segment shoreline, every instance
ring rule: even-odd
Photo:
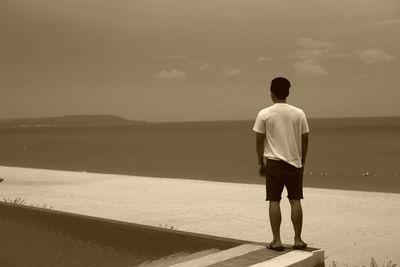
[[[352,191],[378,193],[393,193],[400,194],[400,174],[378,175],[374,174],[366,175],[362,173],[351,174],[341,174],[318,172],[310,175],[310,171],[306,170],[304,176],[303,183],[304,187],[319,189],[326,189]],[[265,185],[265,178],[254,175],[250,178],[242,178],[232,177],[232,179],[225,177],[217,177],[214,175],[204,177],[202,176],[194,175],[188,172],[186,176],[180,175],[164,175],[157,171],[141,172],[123,171],[91,170],[78,170],[75,168],[59,168],[57,169],[33,166],[28,163],[24,166],[0,165],[0,167],[21,168],[46,170],[53,171],[51,170],[82,173],[92,173],[108,175],[138,176],[143,177],[149,177],[163,179],[194,180],[208,182],[217,182],[254,185]]]
[[[246,184],[180,179],[146,177],[122,175],[62,171],[0,166],[0,176],[5,179],[0,185],[0,199],[14,199],[21,196],[27,204],[52,206],[54,210],[58,210],[160,227],[173,227],[179,230],[258,242],[270,242],[271,237],[267,215],[267,205],[265,201],[265,186],[257,184]],[[310,246],[319,247],[326,250],[327,266],[336,260],[340,265],[368,265],[372,256],[380,264],[387,256],[398,264],[400,260],[397,249],[400,245],[400,240],[397,234],[400,230],[398,208],[400,204],[400,194],[377,193],[328,189],[320,189],[305,187],[304,192],[305,198],[302,202],[304,209],[304,217],[303,238]],[[282,242],[289,244],[293,241],[293,232],[290,220],[290,207],[284,191],[282,201]]]

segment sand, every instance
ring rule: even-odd
[[[52,209],[136,223],[166,227],[180,230],[261,242],[267,242],[271,240],[264,186],[255,184],[226,183],[195,180],[172,179],[62,171],[9,167],[0,167],[0,177],[4,179],[0,184],[0,200],[22,197],[27,204],[52,206]],[[325,249],[327,258],[326,262],[328,266],[335,260],[341,266],[368,265],[372,256],[381,264],[386,256],[400,265],[400,194],[378,193],[309,188],[305,188],[303,237],[311,246]],[[282,241],[289,244],[293,241],[293,232],[290,220],[290,206],[285,198],[282,203],[283,220],[282,225]]]

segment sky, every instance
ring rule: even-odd
[[[134,120],[170,121],[248,120],[254,119],[259,110],[272,104],[269,95],[269,84],[274,77],[281,76],[288,78],[292,85],[288,102],[303,109],[309,118],[340,117],[400,116],[400,88],[398,79],[400,72],[400,0],[147,0],[0,0],[0,118],[17,118],[59,116],[71,114],[111,114]]]

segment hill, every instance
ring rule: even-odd
[[[67,116],[55,117],[33,118],[9,119],[0,120],[0,126],[5,127],[30,127],[34,126],[38,127],[49,126],[61,126],[96,125],[114,125],[129,124],[146,123],[143,121],[138,121],[128,120],[118,116],[110,115],[65,115]]]

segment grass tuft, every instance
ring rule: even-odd
[[[396,267],[397,265],[398,264],[393,264],[392,261],[387,258],[386,257],[382,265],[380,266],[385,267]],[[371,267],[380,267],[377,263],[374,258],[371,258]]]
[[[162,228],[167,229],[176,230],[178,229],[174,226],[169,226],[168,224],[164,224],[163,226],[163,224],[159,224],[159,227]]]
[[[3,202],[19,205],[25,205],[25,201],[22,197],[18,197],[14,199],[6,198],[3,199]]]
[[[373,257],[371,257],[371,260],[370,267],[397,267],[397,264],[395,264],[390,260],[387,258],[386,257],[382,265],[379,265]],[[328,266],[331,267],[339,267],[339,265],[337,261],[332,261],[332,263]],[[344,265],[348,267],[350,266],[348,265]],[[364,264],[363,267],[366,267]],[[353,267],[358,267],[356,266],[355,266]]]
[[[45,204],[32,204],[29,206],[45,209],[52,209],[53,207],[49,205]]]
[[[14,199],[9,198],[5,198],[4,197],[3,202],[18,205],[27,205],[25,201],[22,197],[18,197]],[[52,209],[53,207],[47,204],[31,204],[30,206],[39,208],[48,209]]]

